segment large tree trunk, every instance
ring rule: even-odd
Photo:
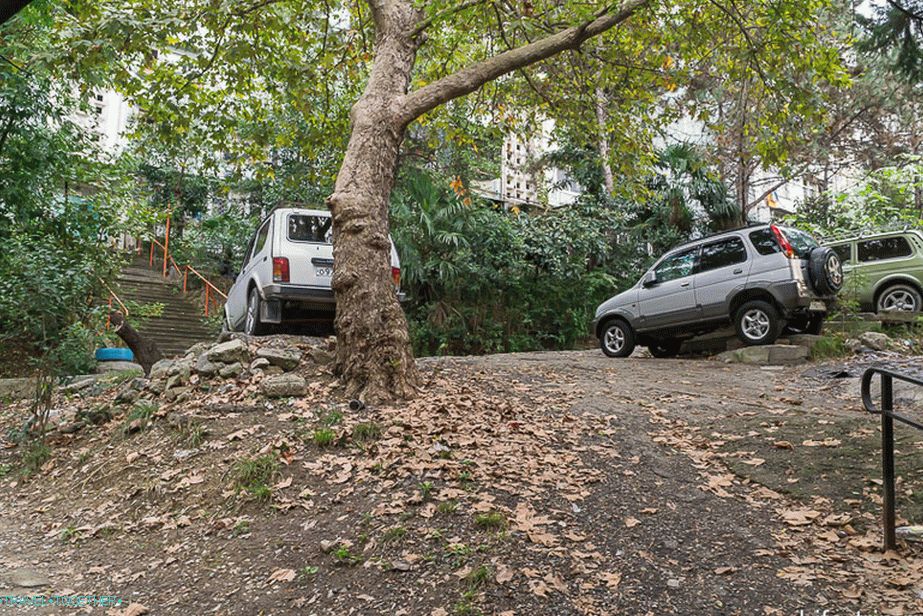
[[[396,3],[372,3],[376,26],[376,53],[368,85],[363,95],[351,111],[351,136],[333,193],[328,199],[333,218],[334,242],[334,273],[332,285],[336,296],[337,370],[347,389],[348,396],[370,401],[413,396],[418,382],[405,315],[397,299],[391,273],[388,211],[390,195],[395,179],[399,149],[408,123],[397,103],[407,92],[418,43],[410,33],[421,16],[411,7]]]
[[[119,311],[112,311],[109,315],[110,324],[115,332],[133,352],[136,360],[143,368],[145,375],[149,375],[153,365],[163,357],[157,346],[153,341],[143,338],[125,319],[124,315]]]

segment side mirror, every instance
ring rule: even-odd
[[[656,271],[649,271],[645,276],[642,281],[642,286],[646,288],[651,287],[657,283]]]

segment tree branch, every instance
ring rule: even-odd
[[[903,6],[903,5],[895,0],[888,0],[888,4],[899,11],[904,14],[908,17],[916,21],[923,23],[923,14],[915,12],[913,10]]]
[[[436,13],[420,22],[410,35],[414,37],[418,36],[437,21],[439,21],[464,10],[483,3],[488,0],[468,0],[457,5]]]
[[[634,13],[649,4],[652,0],[626,0],[616,12],[611,12],[615,8],[612,4],[598,13],[595,19],[548,36],[526,45],[504,52],[460,70],[404,96],[401,104],[403,120],[408,123],[428,111],[448,101],[470,93],[486,83],[511,72],[549,58],[565,50],[577,49],[583,42],[612,28],[631,17]]]

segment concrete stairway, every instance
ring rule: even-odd
[[[132,315],[130,319],[132,323],[141,323],[137,328],[141,335],[154,341],[165,357],[180,355],[197,342],[214,340],[215,336],[205,324],[201,306],[196,305],[182,294],[178,286],[166,282],[159,271],[149,268],[145,261],[139,260],[123,269],[118,279],[118,296],[125,302],[133,301],[139,304],[163,303],[163,310],[160,317],[136,317]]]

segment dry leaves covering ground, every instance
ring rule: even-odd
[[[202,381],[184,402],[168,402],[148,392],[157,409],[138,424],[135,404],[112,404],[116,390],[85,392],[55,401],[62,425],[79,410],[113,406],[113,420],[72,434],[54,434],[50,459],[28,477],[20,477],[22,448],[5,446],[0,461],[10,467],[0,482],[0,594],[25,591],[10,584],[10,573],[28,567],[48,577],[44,593],[116,594],[153,614],[653,614],[791,614],[825,608],[894,614],[920,613],[921,574],[913,554],[880,554],[876,524],[863,517],[874,510],[874,484],[855,487],[866,507],[846,510],[843,499],[790,492],[742,473],[738,464],[788,480],[783,462],[761,454],[744,439],[785,439],[751,424],[761,417],[783,422],[788,414],[811,408],[811,388],[777,391],[796,379],[789,374],[703,361],[607,360],[593,351],[420,361],[426,383],[419,398],[406,404],[351,411],[326,367],[305,361],[298,370],[309,384],[305,397],[268,400],[261,395],[258,376]],[[22,422],[22,406],[6,406],[0,414],[3,431]],[[781,456],[826,448],[797,444],[771,448]],[[856,420],[845,400],[825,421]]]

